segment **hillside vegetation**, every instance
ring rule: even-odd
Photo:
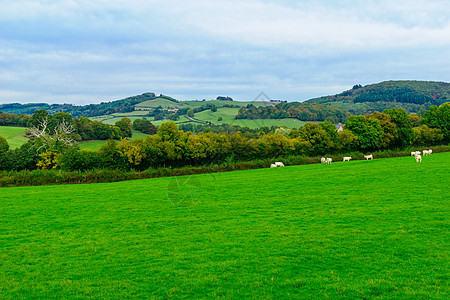
[[[450,295],[448,283],[449,216],[450,152],[425,157],[420,165],[412,157],[320,165],[314,165],[142,180],[106,184],[68,185],[14,188],[1,188],[0,209],[3,215],[0,224],[0,293],[3,299],[48,299],[87,298],[100,299],[154,298],[297,299],[319,298],[328,299],[448,299]]]
[[[341,108],[348,111],[353,114],[364,114],[391,108],[402,108],[411,113],[415,113],[434,105],[438,106],[446,102],[450,102],[450,83],[440,82],[412,81],[388,81],[364,86],[359,85],[355,85],[352,89],[336,95],[317,98],[306,101],[312,103],[319,103]]]
[[[134,110],[134,106],[139,103],[157,98],[154,93],[144,93],[144,94],[110,102],[103,102],[99,104],[91,104],[82,106],[78,106],[70,104],[57,104],[37,103],[23,104],[15,103],[0,105],[0,110],[7,113],[26,114],[31,115],[37,110],[42,109],[46,110],[51,114],[62,112],[68,113],[75,117],[90,117],[122,112],[130,112]],[[173,101],[177,100],[167,96],[160,95],[158,98],[165,98]]]
[[[364,86],[356,85],[351,89],[336,95],[312,99],[305,102],[235,101],[228,97],[220,97],[216,100],[188,101],[179,101],[168,96],[161,95],[157,96],[153,93],[148,93],[119,100],[81,106],[77,106],[69,104],[47,104],[43,103],[21,104],[15,103],[0,105],[0,125],[15,126],[22,126],[27,120],[27,115],[21,115],[11,119],[12,113],[32,115],[36,110],[44,109],[53,114],[60,112],[66,112],[77,118],[84,117],[89,117],[102,122],[113,125],[122,118],[126,117],[133,121],[140,118],[144,118],[157,124],[170,120],[180,124],[211,124],[220,125],[224,123],[229,124],[237,124],[254,128],[255,124],[259,123],[263,126],[296,126],[303,123],[292,122],[293,119],[304,122],[311,121],[315,122],[328,121],[336,124],[345,122],[350,114],[357,115],[370,113],[395,108],[402,108],[409,113],[422,113],[433,105],[440,105],[450,100],[450,83],[440,82],[410,81],[388,81]],[[204,113],[210,110],[214,115]],[[283,120],[281,121],[260,121],[262,120]],[[230,116],[230,111],[235,111],[234,115]],[[245,120],[259,120],[249,122]]]

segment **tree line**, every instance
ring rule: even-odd
[[[257,107],[251,104],[244,108],[241,108],[235,118],[236,119],[272,119],[295,118],[304,121],[329,121],[333,123],[344,123],[349,114],[344,110],[320,104],[306,103],[292,102],[290,103],[280,103],[275,106]]]
[[[202,132],[195,134],[190,131],[183,131],[172,122],[167,122],[160,125],[154,135],[150,135],[143,139],[130,140],[123,138],[119,141],[110,139],[98,151],[80,150],[77,145],[64,142],[64,132],[60,132],[63,123],[71,129],[67,131],[67,135],[72,134],[73,124],[67,120],[55,123],[55,127],[46,134],[47,129],[54,125],[47,119],[43,135],[36,134],[23,146],[12,151],[4,139],[0,141],[1,160],[0,169],[7,170],[33,169],[38,168],[47,169],[80,170],[103,169],[144,170],[149,168],[168,167],[201,166],[226,162],[240,162],[258,159],[276,158],[295,155],[306,156],[314,156],[359,151],[367,154],[377,150],[404,149],[413,146],[428,146],[450,143],[450,102],[439,107],[435,106],[425,113],[423,119],[414,114],[409,115],[402,109],[391,109],[366,115],[355,115],[349,116],[342,132],[338,132],[335,125],[328,121],[317,123],[308,123],[299,129],[278,128],[267,133],[261,132],[256,136],[248,137],[237,131],[231,134],[222,132]],[[33,127],[42,130],[38,125]]]

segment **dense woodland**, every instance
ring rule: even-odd
[[[450,141],[450,102],[439,107],[433,106],[425,112],[423,118],[415,114],[409,115],[404,109],[391,109],[366,115],[355,115],[349,116],[342,132],[337,131],[335,125],[328,121],[320,123],[309,123],[297,130],[278,128],[268,132],[261,131],[250,136],[238,131],[232,133],[205,131],[195,134],[190,131],[179,130],[174,122],[165,122],[157,128],[156,134],[150,135],[145,139],[130,140],[123,138],[119,141],[111,139],[98,151],[79,150],[72,134],[87,137],[91,134],[100,135],[103,131],[96,128],[95,123],[86,118],[74,119],[69,115],[64,113],[55,114],[51,118],[42,111],[37,111],[28,121],[31,133],[38,133],[30,136],[29,142],[17,149],[10,150],[5,138],[0,139],[0,170],[16,170],[40,168],[45,169],[81,170],[101,169],[144,170],[148,168],[165,167],[202,166],[214,163],[245,161],[255,159],[277,158],[292,155],[311,156],[358,151],[365,153],[386,149],[404,149],[413,146],[447,145]],[[125,118],[109,129],[121,137],[130,137],[133,125],[129,119]],[[152,134],[156,129],[147,122],[135,122],[135,127],[147,126]],[[64,128],[73,129],[67,131],[65,136]]]
[[[319,104],[292,102],[290,103],[282,103],[278,104],[274,107],[257,107],[251,104],[244,108],[241,108],[235,118],[236,119],[272,119],[295,118],[304,121],[329,121],[333,123],[344,123],[349,114],[349,113],[341,109],[325,105]]]
[[[433,105],[440,105],[450,101],[450,83],[442,82],[408,81],[387,81],[379,83],[364,86],[357,84],[351,89],[336,95],[323,97],[313,99],[306,101],[309,103],[319,103],[341,108],[353,114],[364,114],[376,111],[381,111],[387,108],[403,108],[409,113],[421,113]]]

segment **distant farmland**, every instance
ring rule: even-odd
[[[25,128],[21,127],[0,126],[0,136],[4,137],[7,141],[11,149],[13,149],[19,147],[23,144],[26,143],[27,139],[25,136]]]
[[[420,165],[411,157],[319,165],[312,165],[143,180],[106,184],[46,186],[0,189],[0,295],[5,299],[30,298],[194,298],[332,298],[386,298],[449,299],[449,283],[450,152],[425,157]]]

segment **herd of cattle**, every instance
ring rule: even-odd
[[[421,153],[420,151],[413,151],[415,152],[411,152],[411,156],[414,156],[416,160],[416,162],[422,162],[422,158]],[[430,155],[432,154],[432,149],[428,149],[430,150],[423,150],[422,153],[423,156]]]
[[[418,151],[411,152],[411,156],[415,156],[416,162],[422,162],[422,158],[421,154],[424,156],[433,154],[432,153],[432,149],[428,149],[430,150],[423,150],[422,153]],[[333,159],[329,158],[322,157],[321,159],[321,163],[324,164],[331,164],[332,160]],[[274,162],[276,163],[270,165],[271,168],[278,167],[284,167],[284,164],[281,162]],[[373,155],[371,154],[369,155],[364,155],[365,160],[371,160],[373,159]],[[343,157],[343,161],[349,161],[353,158],[349,157]]]

